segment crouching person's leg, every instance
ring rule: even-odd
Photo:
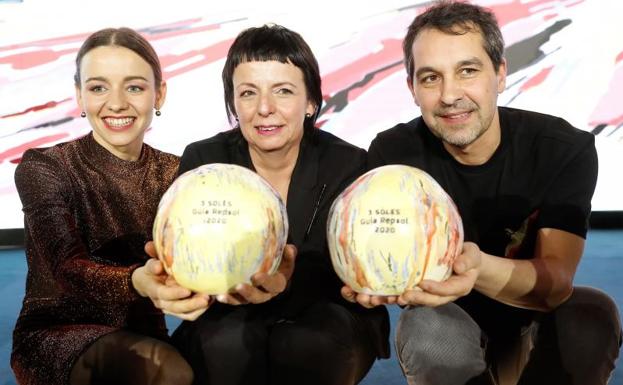
[[[613,300],[606,294],[596,289],[587,287],[576,287],[571,297],[552,312],[543,314],[538,322],[538,331],[534,338],[534,347],[519,384],[564,384],[603,385],[607,383],[614,368],[621,344],[621,326],[618,310]]]
[[[455,304],[452,303],[438,307],[408,307],[403,310],[398,323],[396,333],[396,349],[401,367],[410,385],[463,385],[472,378],[482,376],[486,369],[485,352],[481,329],[465,311]]]

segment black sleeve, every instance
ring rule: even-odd
[[[341,187],[338,192],[341,192],[357,178],[362,175],[368,170],[367,165],[367,155],[366,150],[360,149],[356,154],[352,162],[353,167],[351,171],[347,177],[341,182]]]
[[[200,151],[198,151],[197,147],[194,142],[186,147],[181,157],[179,166],[178,171],[178,176],[188,171],[200,166],[205,163],[201,161]]]
[[[381,147],[378,135],[371,143],[368,150],[367,157],[367,169],[370,170],[382,166],[387,165],[388,163],[381,154]]]
[[[591,209],[591,201],[596,185],[598,169],[598,160],[593,135],[573,159],[568,162],[557,176],[546,196],[540,211],[538,223],[538,228],[554,228],[569,232],[585,238]]]
[[[231,145],[231,131],[224,133],[220,133],[210,138],[189,144],[185,149],[181,157],[178,172],[178,176],[190,170],[206,164],[219,163],[238,164],[231,159],[230,151]]]

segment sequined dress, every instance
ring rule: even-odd
[[[132,162],[118,158],[102,147],[90,135],[46,149],[33,149],[26,152],[16,170],[15,181],[23,205],[28,269],[24,302],[14,331],[11,364],[19,384],[61,385],[67,383],[73,364],[83,351],[98,338],[121,328],[159,338],[168,338],[163,315],[148,299],[140,297],[131,285],[131,272],[145,262],[144,245],[151,236],[151,228],[159,200],[176,175],[179,161],[177,157],[144,145],[139,160]]]

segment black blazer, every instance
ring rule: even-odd
[[[342,304],[363,317],[376,344],[379,357],[389,357],[389,322],[386,309],[381,307],[371,310],[347,302],[340,295],[341,282],[335,273],[331,263],[326,240],[326,226],[329,208],[339,193],[357,177],[366,171],[366,152],[329,133],[316,129],[312,132],[306,132],[301,143],[299,155],[292,175],[287,198],[287,209],[289,224],[289,236],[288,243],[294,244],[298,250],[295,268],[288,290],[281,297],[285,314],[293,315],[317,301],[329,301]],[[179,169],[179,174],[205,164],[214,163],[224,163],[240,165],[255,171],[249,152],[248,144],[239,130],[234,129],[188,145],[182,156]]]

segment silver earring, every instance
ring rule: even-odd
[[[310,113],[306,113],[305,116],[306,118],[310,118],[311,116],[311,114]]]
[[[157,116],[161,116],[161,111],[158,109],[156,109],[155,114]]]
[[[80,115],[83,119],[84,118],[86,117],[86,114],[83,110]]]

